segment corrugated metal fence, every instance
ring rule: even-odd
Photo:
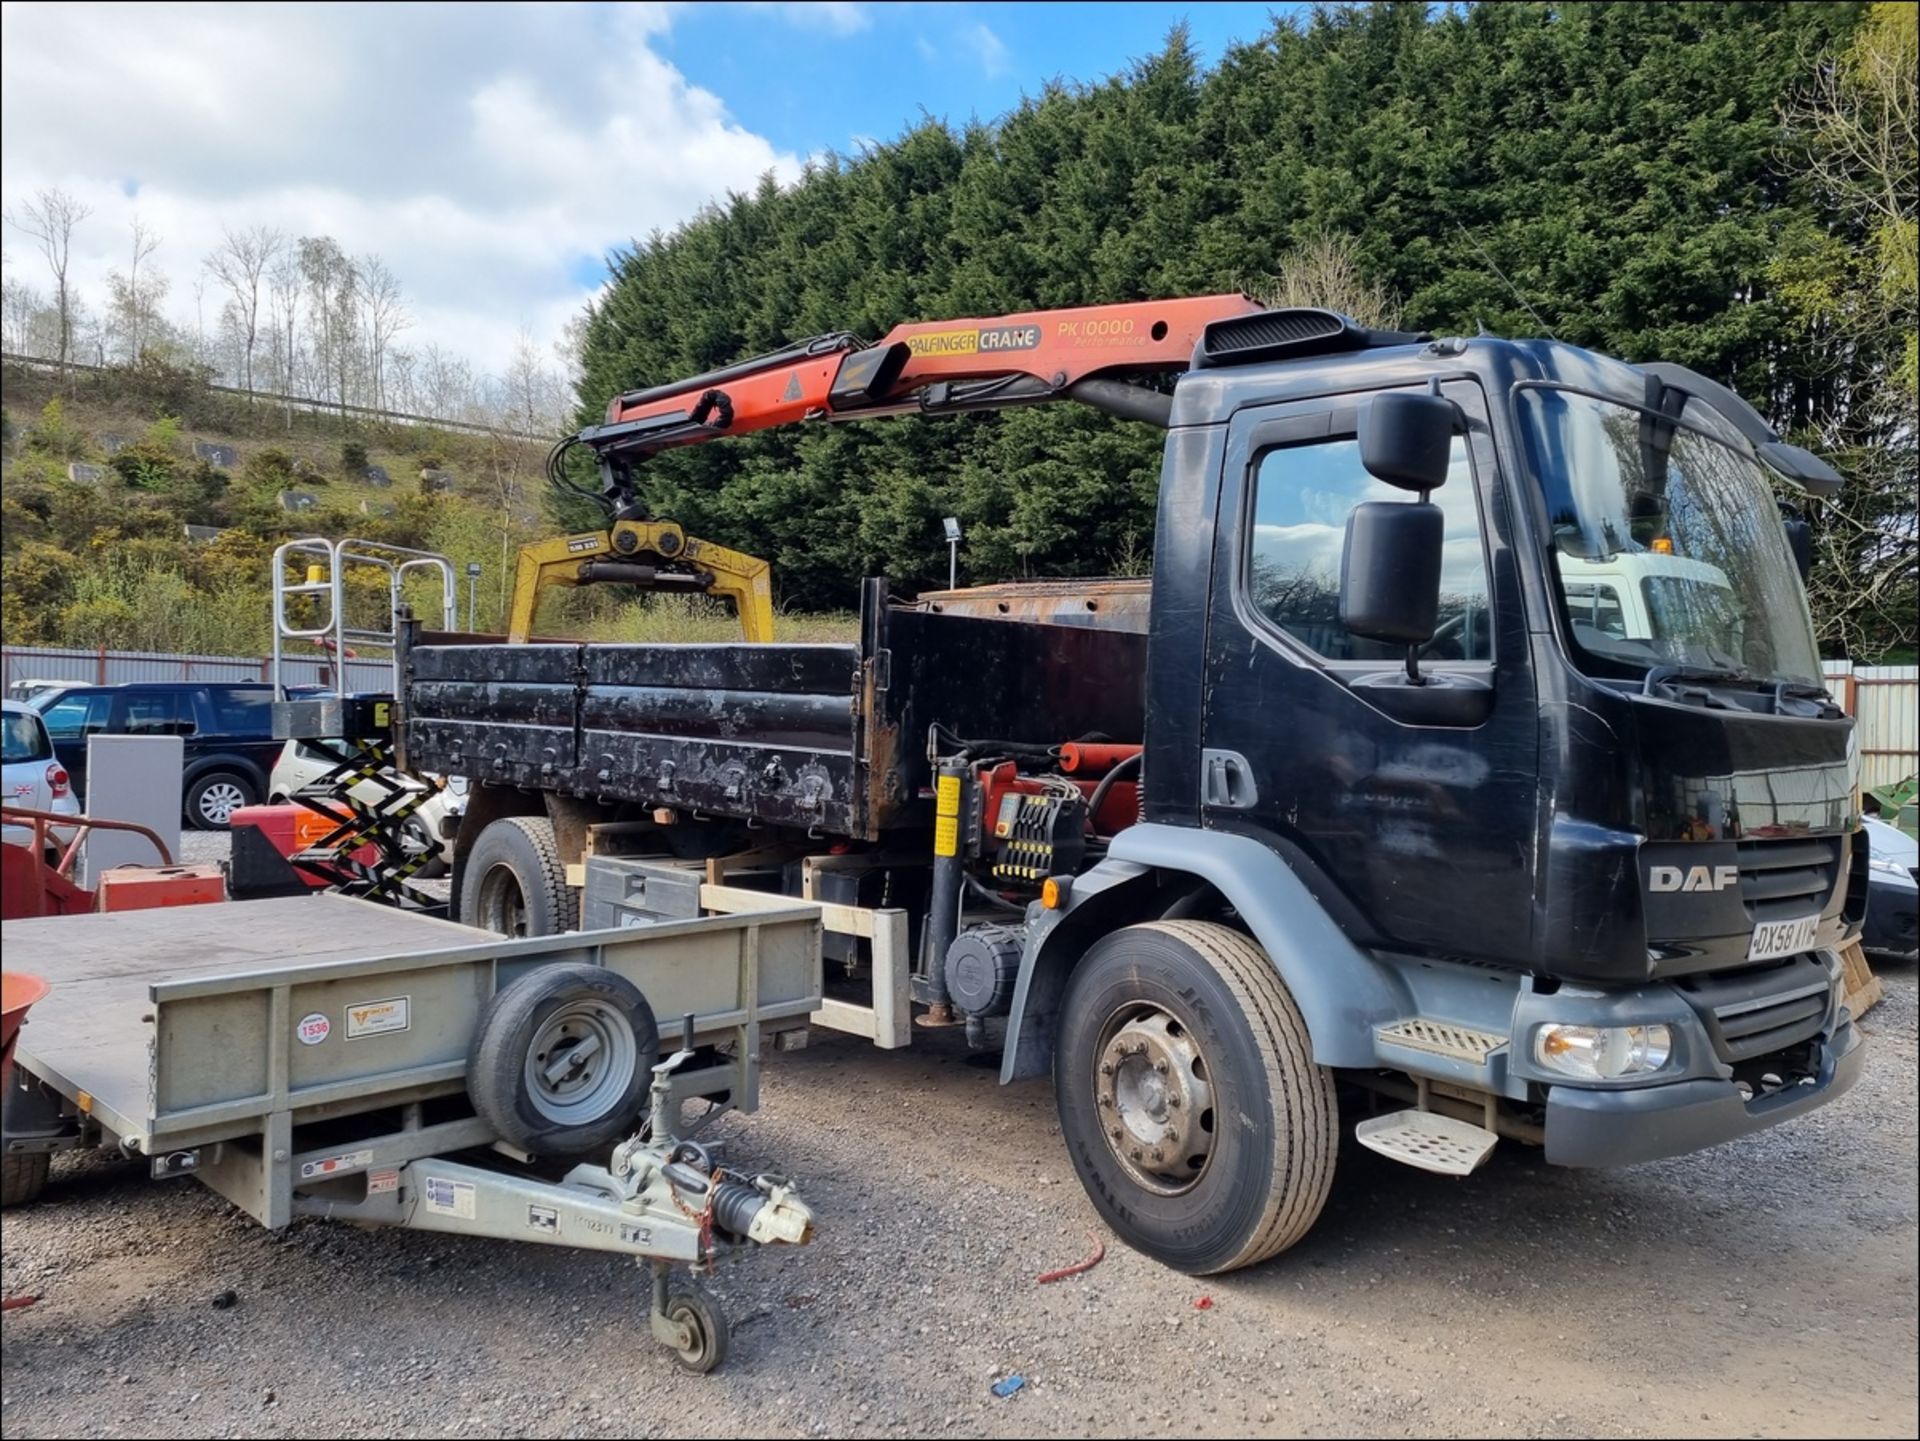
[[[3,648],[5,688],[25,680],[46,680],[92,684],[115,684],[144,681],[266,681],[272,678],[270,656],[216,656],[78,649]],[[389,662],[376,660],[348,660],[345,670],[349,690],[387,690],[393,677]],[[289,684],[332,684],[327,662],[320,657],[288,658],[286,669]]]
[[[1920,770],[1920,666],[1857,667],[1850,662],[1825,662],[1824,675],[1839,704],[1858,718],[1863,784],[1870,787],[1894,783]],[[4,647],[4,678],[7,689],[21,680],[50,680],[112,685],[131,681],[226,680],[270,680],[272,663],[268,657],[210,656],[75,649],[68,650]],[[382,691],[390,685],[390,666],[382,660],[350,660],[346,666],[349,689]],[[287,661],[291,684],[331,684],[321,658],[300,658]]]
[[[1829,662],[1823,664],[1826,681],[1836,700],[1859,720],[1858,733],[1862,766],[1862,784],[1869,789],[1898,782],[1920,770],[1920,666],[1855,667],[1851,662]]]

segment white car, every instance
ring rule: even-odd
[[[463,777],[450,777],[445,786],[421,805],[409,822],[407,837],[410,852],[416,847],[438,851],[438,859],[418,873],[422,879],[440,874],[451,865],[457,819],[464,809],[467,783]],[[271,803],[282,804],[294,798],[301,790],[319,783],[337,763],[334,757],[308,743],[288,739],[272,769],[269,785]],[[383,785],[369,779],[352,788],[351,796],[370,806],[379,803],[390,793]]]
[[[65,815],[81,814],[67,771],[55,757],[51,742],[39,713],[17,700],[2,701],[4,730],[4,779],[0,781],[0,797],[6,804]],[[6,844],[32,845],[33,827],[25,823],[6,823],[0,834]],[[48,833],[53,844],[64,847],[78,828],[51,826]]]

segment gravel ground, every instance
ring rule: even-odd
[[[708,1283],[735,1323],[731,1363],[708,1379],[684,1375],[647,1336],[643,1274],[613,1257],[306,1222],[271,1235],[191,1181],[154,1185],[130,1162],[61,1157],[44,1201],[5,1219],[3,1289],[46,1299],[5,1319],[0,1430],[5,1436],[445,1435],[484,1436],[1255,1434],[1913,1436],[1916,1432],[1916,984],[1911,966],[1886,971],[1886,999],[1864,1022],[1872,1051],[1856,1092],[1800,1122],[1691,1158],[1599,1174],[1554,1170],[1510,1143],[1465,1182],[1412,1172],[1347,1143],[1326,1217],[1301,1246],[1252,1272],[1194,1282],[1115,1245],[1090,1274],[1038,1288],[1035,1273],[1082,1258],[1096,1223],[1062,1148],[1047,1084],[1002,1088],[951,1033],[891,1055],[818,1031],[810,1049],[770,1058],[760,1114],[721,1123],[736,1163],[791,1169],[821,1218],[820,1240],[802,1251],[762,1251]],[[1011,1372],[1026,1384],[1008,1400],[988,1388]]]

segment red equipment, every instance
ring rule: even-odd
[[[41,811],[24,807],[0,806],[0,816],[8,821],[32,824],[34,833],[30,845],[0,844],[0,920],[84,913],[96,909],[95,893],[74,883],[69,875],[83,836],[76,833],[54,865],[44,864],[50,828],[125,830],[145,836],[154,847],[163,866],[174,864],[170,851],[152,830],[134,823]]]
[[[228,899],[224,874],[218,864],[162,868],[128,867],[108,870],[100,876],[96,894],[96,909],[103,913],[220,902]]]

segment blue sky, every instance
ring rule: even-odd
[[[525,332],[545,347],[603,283],[605,252],[678,225],[727,192],[750,189],[765,172],[793,181],[810,157],[894,138],[926,113],[957,123],[998,117],[1055,78],[1095,82],[1160,49],[1171,26],[1185,18],[1203,63],[1215,63],[1230,40],[1258,38],[1285,4],[792,3],[788,0],[725,3],[261,4],[170,2],[4,5],[0,19],[0,203],[13,210],[46,186],[68,191],[92,212],[74,236],[72,278],[90,310],[105,305],[111,271],[125,268],[132,221],[163,238],[151,265],[171,281],[167,312],[181,326],[219,325],[220,295],[208,296],[203,262],[227,230],[269,225],[290,238],[330,234],[354,255],[379,256],[400,279],[409,307],[403,347],[439,346],[497,374]],[[7,280],[47,291],[45,264],[10,230],[3,249]]]
[[[700,5],[681,13],[657,48],[692,81],[724,97],[736,120],[785,149],[808,155],[830,148],[847,153],[857,137],[890,140],[925,111],[959,125],[972,116],[991,121],[1056,77],[1090,82],[1124,70],[1131,60],[1159,51],[1170,29],[1184,19],[1204,63],[1216,63],[1229,41],[1252,39],[1268,31],[1272,14],[1305,7],[1261,3],[931,3],[820,7],[815,25],[767,23],[769,17],[735,5]]]

